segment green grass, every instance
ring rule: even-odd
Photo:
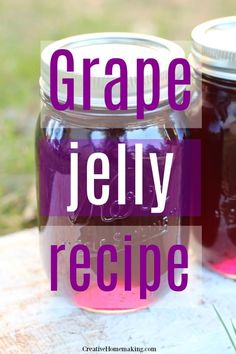
[[[0,196],[0,233],[3,234],[17,230],[26,226],[32,225],[31,221],[27,224],[22,216],[26,207],[30,189],[34,182],[34,165],[33,142],[33,135],[28,133],[25,135],[21,129],[17,125],[14,120],[4,120],[4,128],[1,133],[0,150],[2,152],[1,159],[1,164],[4,168],[1,173]],[[9,148],[5,148],[7,144]]]
[[[235,352],[236,352],[236,329],[234,324],[232,320],[231,319],[232,330],[233,328],[233,333],[234,335],[231,334],[229,329],[228,328],[219,312],[213,304],[213,306],[214,310],[223,327],[230,342]]]

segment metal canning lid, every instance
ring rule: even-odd
[[[50,63],[53,52],[58,49],[68,49],[72,52],[74,60],[74,72],[66,72],[66,61],[64,57],[59,58],[58,63],[58,98],[62,103],[66,100],[67,86],[62,84],[62,78],[74,78],[74,103],[81,106],[83,102],[83,59],[86,58],[92,59],[99,58],[100,63],[91,68],[91,107],[105,107],[104,93],[104,89],[107,83],[113,79],[119,77],[120,71],[118,65],[113,65],[113,75],[105,75],[105,66],[108,60],[112,58],[120,58],[126,61],[128,72],[128,107],[136,107],[136,86],[137,82],[136,61],[139,58],[143,59],[154,58],[158,61],[160,69],[160,102],[168,99],[168,68],[169,64],[174,58],[185,58],[183,49],[173,42],[153,36],[131,33],[103,33],[86,34],[70,37],[54,42],[43,49],[41,56],[41,68],[40,87],[45,94],[50,97]],[[144,81],[145,103],[151,102],[152,97],[153,81],[151,65],[147,65],[144,74]],[[120,85],[114,85],[112,92],[113,103],[119,102],[120,92]],[[182,66],[177,65],[176,70],[176,78],[181,79],[183,74]],[[176,86],[176,96],[183,90],[183,86]]]
[[[236,40],[235,42],[236,34],[236,16],[221,18],[209,21],[199,25],[193,29],[191,37],[192,37],[192,49],[190,57],[190,60],[194,69],[210,76],[228,80],[236,81]]]

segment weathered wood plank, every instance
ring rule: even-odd
[[[134,345],[144,347],[156,346],[157,353],[170,354],[221,354],[234,353],[221,325],[217,319],[212,308],[213,302],[226,319],[236,318],[236,283],[222,278],[206,270],[202,272],[200,267],[192,260],[191,273],[191,286],[186,294],[177,294],[171,293],[150,308],[139,312],[126,315],[101,315],[86,312],[74,307],[65,300],[50,293],[47,279],[42,268],[39,252],[37,230],[33,229],[0,238],[0,349],[0,353],[23,353],[53,353],[57,354],[74,353],[82,353],[82,346],[127,346]]]

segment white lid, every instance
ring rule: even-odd
[[[130,33],[95,33],[70,37],[54,42],[42,50],[41,57],[41,71],[40,84],[41,88],[46,95],[50,97],[50,63],[52,54],[58,49],[66,49],[70,50],[74,58],[74,72],[68,73],[66,70],[66,58],[60,57],[58,61],[58,97],[61,102],[66,102],[67,86],[62,84],[62,78],[74,78],[74,103],[78,105],[83,105],[83,59],[86,58],[92,59],[99,58],[100,63],[91,68],[91,107],[105,107],[104,96],[104,88],[108,82],[118,77],[120,73],[119,66],[115,65],[113,68],[113,75],[105,76],[105,66],[108,60],[112,58],[120,58],[125,60],[128,70],[128,106],[132,107],[136,106],[136,60],[139,58],[143,59],[154,58],[158,61],[161,75],[161,84],[160,101],[167,100],[168,76],[168,67],[170,62],[175,58],[185,58],[183,49],[173,42],[153,36]],[[145,93],[145,99],[148,104],[152,97],[152,70],[149,64],[145,69],[145,77],[144,81]],[[114,85],[112,93],[114,103],[119,101],[120,93],[120,89],[119,85]],[[182,66],[178,65],[176,69],[176,78],[182,78]],[[176,88],[176,94],[179,94],[183,89],[182,85]]]
[[[221,18],[209,21],[199,25],[192,30],[192,50],[191,59],[193,67],[198,71],[200,71],[208,75],[229,80],[236,80],[236,16]]]

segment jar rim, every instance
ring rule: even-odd
[[[170,61],[176,58],[185,58],[184,50],[177,44],[168,40],[154,36],[135,33],[117,32],[105,32],[103,33],[93,33],[74,36],[70,37],[51,43],[44,48],[41,54],[41,69],[40,86],[47,96],[50,96],[50,64],[52,53],[58,49],[68,49],[73,51],[74,64],[77,56],[77,62],[74,72],[68,73],[66,69],[66,61],[60,63],[58,71],[58,97],[60,102],[65,102],[67,96],[66,85],[62,85],[62,78],[66,76],[74,79],[74,90],[75,94],[74,101],[76,105],[81,105],[83,101],[83,82],[82,61],[86,55],[103,56],[103,62],[107,58],[120,57],[121,59],[130,57],[132,60],[129,65],[131,70],[131,74],[128,73],[128,107],[135,107],[137,104],[136,74],[133,68],[134,61],[140,56],[144,59],[150,55],[163,61],[160,67],[160,101],[165,101],[168,94],[168,65]],[[103,69],[92,74],[90,83],[91,89],[91,107],[105,107],[104,94],[104,87],[110,80],[118,77],[113,75],[106,76]],[[153,83],[152,70],[147,66],[144,76],[144,86],[145,102],[151,101],[152,97]],[[112,90],[113,102],[120,98],[120,90],[119,85],[115,85]],[[182,69],[179,65],[176,69],[176,78],[182,78]],[[182,85],[176,86],[177,94],[184,89]],[[122,51],[122,45],[126,48],[130,48],[130,52]],[[110,44],[112,51],[106,50]]]
[[[229,17],[219,18],[205,22],[195,27],[191,33],[192,43],[192,48],[190,57],[191,65],[198,71],[211,76],[232,81],[236,81],[236,48],[232,44],[234,41],[234,37],[236,34],[236,16],[231,16]]]

